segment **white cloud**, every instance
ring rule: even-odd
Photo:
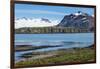
[[[15,23],[15,28],[30,27],[45,27],[54,26],[58,24],[59,22],[60,21],[56,20],[51,21],[51,23],[43,21],[39,18],[40,19],[26,19],[28,20],[23,19],[19,19],[17,20],[16,18]]]
[[[38,14],[47,14],[60,15],[67,15],[67,13],[59,12],[55,11],[51,11],[41,10],[20,10],[22,9],[14,11],[17,13],[25,13]]]

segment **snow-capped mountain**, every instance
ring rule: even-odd
[[[57,26],[64,27],[72,27],[81,29],[82,28],[88,29],[89,31],[93,31],[94,27],[94,16],[92,15],[90,15],[86,13],[78,11],[77,13],[69,14],[70,15],[65,15],[63,19],[61,21]]]
[[[21,17],[23,18],[19,18],[15,19],[15,29],[25,27],[44,27],[55,26],[60,22],[57,20],[51,20],[43,18],[31,18]]]

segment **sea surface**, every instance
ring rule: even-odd
[[[67,33],[65,34],[15,34],[15,44],[14,42],[15,46],[18,45],[25,45],[40,46],[55,46],[59,45],[61,47],[46,48],[34,50],[19,52],[15,52],[15,61],[22,59],[18,57],[22,55],[20,54],[22,54],[34,51],[48,51],[60,49],[70,48],[79,47],[87,47],[93,44],[94,44],[94,33]]]

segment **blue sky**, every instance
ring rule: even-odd
[[[85,12],[89,14],[89,15],[93,15],[94,13],[94,9],[93,8],[89,8],[75,7],[69,7],[65,6],[67,7],[63,6],[53,6],[43,5],[39,5],[25,4],[15,4],[15,17],[18,18],[24,17],[33,18],[45,18],[53,20],[58,19],[56,20],[61,20],[65,15],[73,13],[77,13],[79,11]]]

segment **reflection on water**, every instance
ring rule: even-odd
[[[46,48],[42,49],[44,48],[40,49],[27,51],[19,52],[15,52],[15,60],[17,60],[22,59],[17,56],[20,56],[22,54],[34,51],[38,51],[36,52],[41,51],[47,51],[61,49],[69,48],[78,47],[87,47],[93,44],[94,44],[94,34],[92,33],[77,33],[75,34],[16,34],[15,37],[15,46],[18,45],[25,45],[40,46],[54,46],[58,45],[61,47]]]

